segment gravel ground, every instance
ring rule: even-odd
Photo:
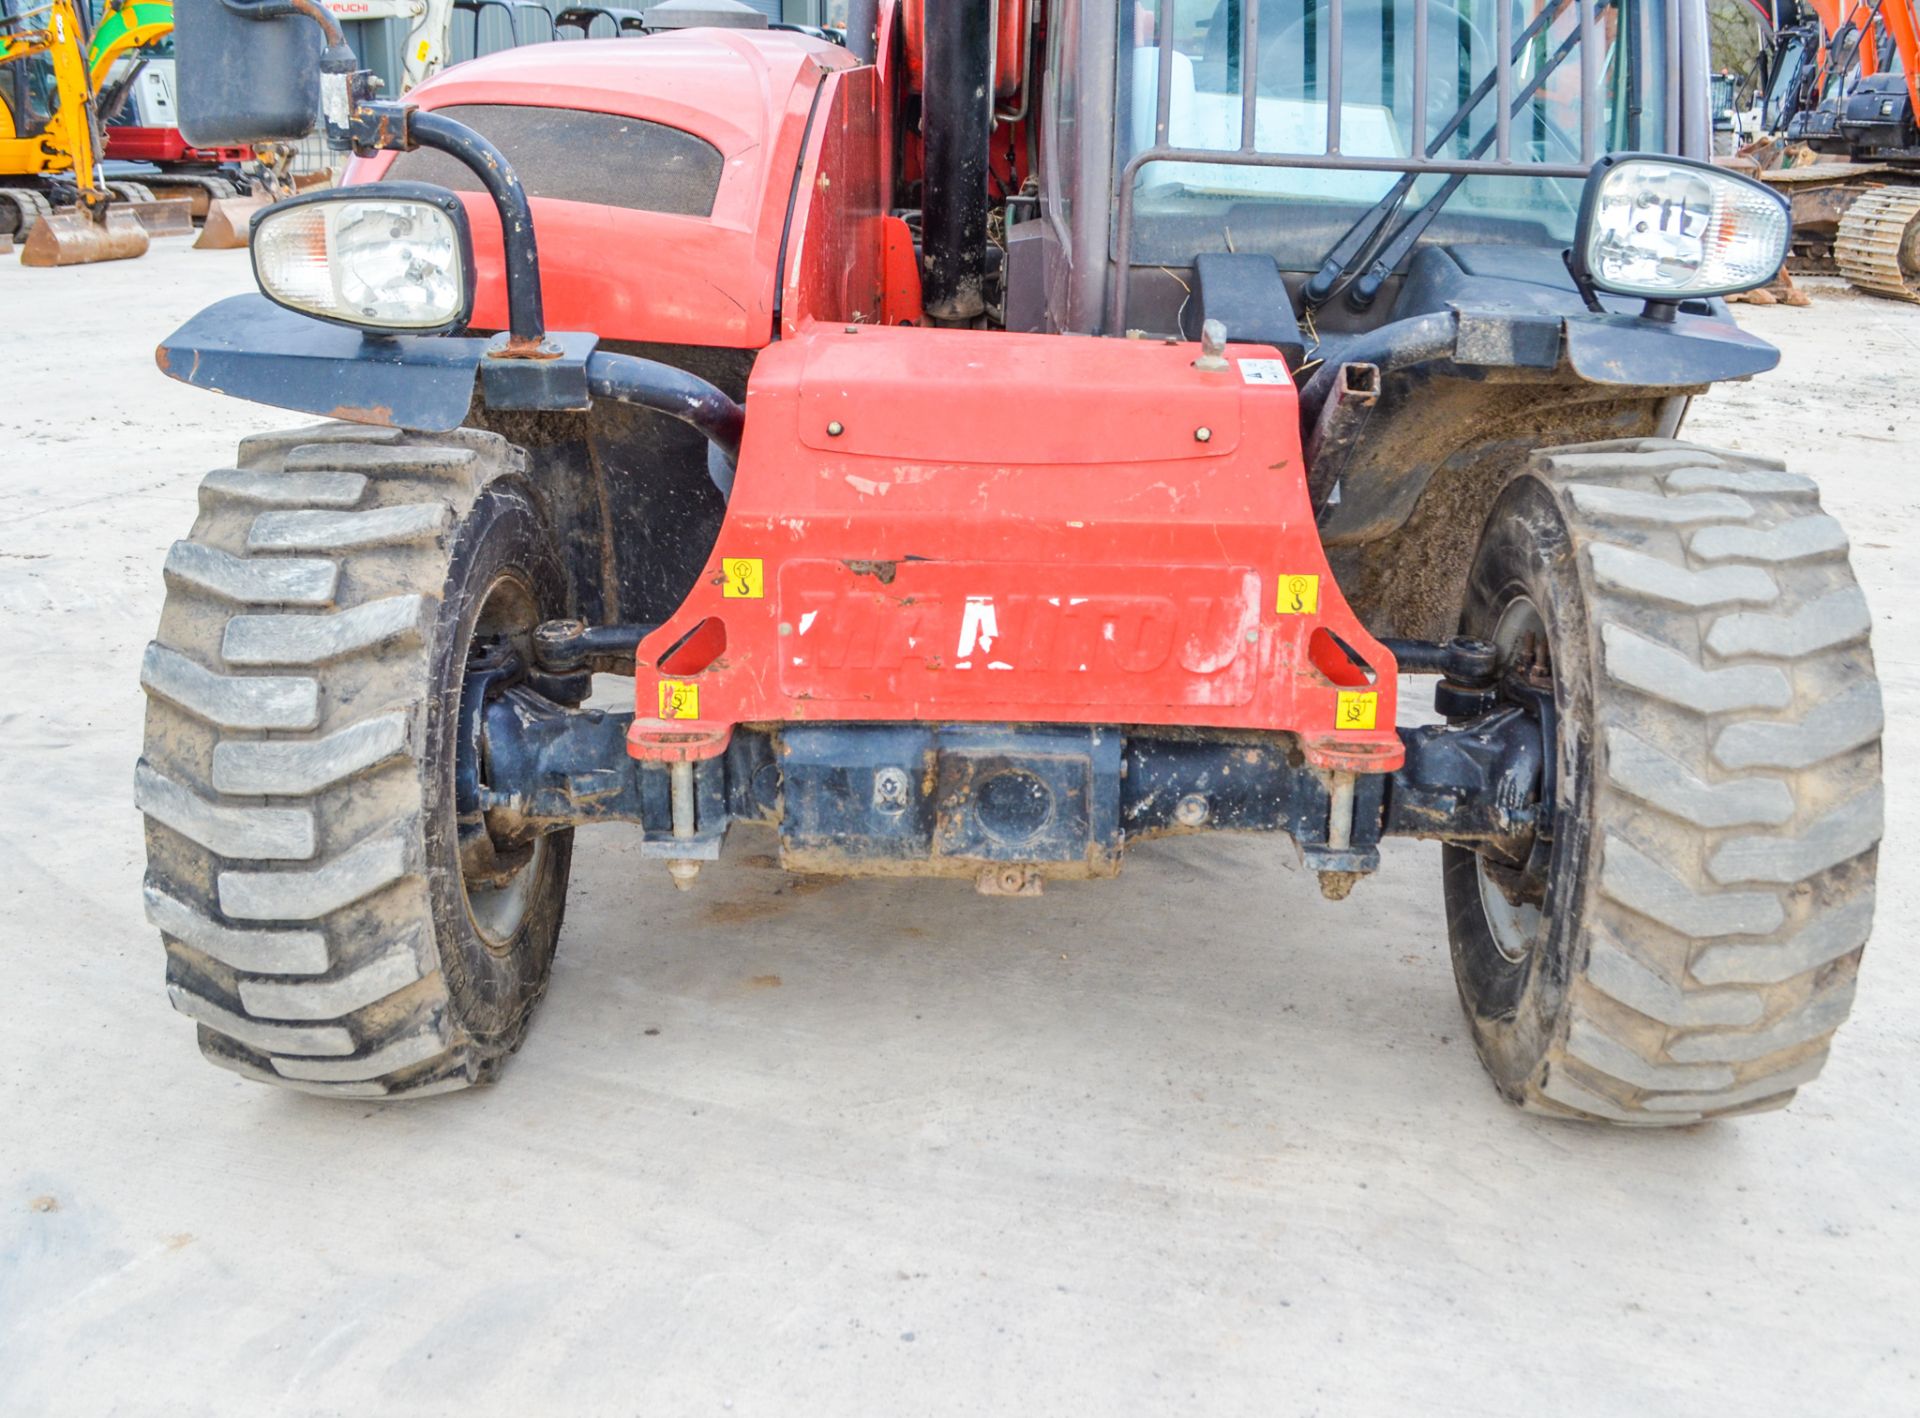
[[[1920,1308],[1914,1027],[1920,967],[1898,943],[1914,907],[1916,665],[1913,465],[1920,448],[1920,311],[1817,284],[1812,308],[1743,310],[1741,320],[1786,349],[1779,371],[1699,404],[1690,435],[1783,455],[1824,482],[1874,606],[1891,779],[1878,934],[1827,1074],[1786,1112],[1664,1136],[1594,1130],[1525,1118],[1495,1097],[1466,1043],[1447,963],[1435,852],[1408,843],[1336,907],[1273,841],[1175,842],[1142,849],[1119,882],[1056,887],[1040,900],[984,900],[956,883],[789,883],[748,836],[684,896],[614,828],[584,832],[553,987],[528,1044],[498,1088],[389,1109],[272,1092],[205,1065],[161,990],[161,948],[140,913],[141,838],[130,790],[142,712],[136,662],[157,618],[164,550],[192,521],[196,482],[245,433],[298,420],[172,385],[153,369],[152,344],[193,309],[249,285],[245,257],[162,241],[143,261],[50,272],[0,262],[0,305],[14,334],[0,409],[0,708],[6,1008],[0,1067],[0,1413],[245,1415],[467,1411],[798,1414],[1893,1413],[1920,1409],[1913,1321]]]

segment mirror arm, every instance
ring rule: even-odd
[[[250,20],[266,21],[301,15],[319,24],[327,43],[319,62],[321,112],[330,148],[366,157],[381,151],[408,152],[424,146],[447,153],[475,173],[492,198],[502,229],[509,317],[508,340],[489,359],[557,359],[562,351],[546,340],[536,244],[529,199],[506,157],[494,144],[468,126],[406,103],[376,100],[380,81],[359,63],[334,16],[317,0],[220,0],[227,9]]]
[[[227,10],[253,21],[269,21],[302,15],[320,26],[326,45],[319,59],[320,107],[329,147],[336,152],[345,152],[349,146],[349,120],[357,106],[371,99],[378,85],[370,71],[362,70],[335,17],[317,0],[220,0]]]
[[[329,49],[345,48],[343,33],[333,15],[316,0],[221,0],[226,9],[245,18],[261,21],[304,15],[321,27]]]

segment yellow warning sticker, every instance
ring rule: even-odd
[[[1377,693],[1369,691],[1339,691],[1337,699],[1337,728],[1352,730],[1371,730],[1376,727]]]
[[[1317,613],[1318,591],[1318,579],[1317,575],[1282,575],[1279,580],[1276,610],[1279,614],[1298,614],[1311,615]]]
[[[723,558],[723,598],[736,598],[759,599],[764,597],[763,561],[757,558]]]
[[[422,40],[419,47],[418,54],[418,60],[422,62],[426,61],[430,52],[430,46],[428,41]]]
[[[693,683],[665,680],[659,682],[659,717],[664,720],[699,718],[699,686]]]

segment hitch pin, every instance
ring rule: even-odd
[[[1330,806],[1328,829],[1328,847],[1336,851],[1347,851],[1351,846],[1351,837],[1354,818],[1356,777],[1352,772],[1337,771],[1329,774]]]
[[[673,837],[678,840],[691,839],[695,834],[694,764],[689,760],[682,759],[671,763],[670,774],[671,823]],[[702,869],[699,860],[675,858],[668,861],[668,869],[677,889],[689,890]]]

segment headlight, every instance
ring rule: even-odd
[[[1575,274],[1602,290],[1661,301],[1729,294],[1763,285],[1776,275],[1787,254],[1791,226],[1787,202],[1760,183],[1710,165],[1671,157],[1613,155],[1598,162],[1588,177],[1572,253]]]
[[[451,191],[423,183],[374,183],[299,197],[265,208],[255,219],[250,242],[256,279],[263,293],[281,306],[319,318],[371,330],[398,333],[439,333],[462,327],[470,317],[473,294],[471,237],[464,208]]]

